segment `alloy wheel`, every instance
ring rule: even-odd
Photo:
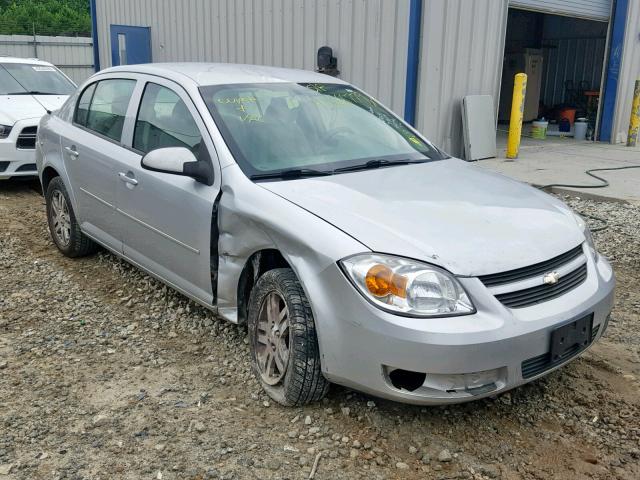
[[[64,194],[60,190],[55,190],[51,198],[51,211],[53,231],[57,241],[63,246],[68,246],[70,241],[71,233],[71,220],[69,208]]]
[[[282,380],[286,373],[290,355],[290,336],[289,313],[286,303],[281,295],[276,292],[271,292],[264,298],[258,317],[257,330],[255,338],[255,348],[257,364],[261,378],[268,385],[276,385]]]

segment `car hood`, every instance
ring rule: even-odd
[[[11,125],[20,120],[32,118],[37,118],[43,116],[47,110],[51,111],[58,110],[69,96],[63,95],[4,95],[0,97],[0,124]]]
[[[456,159],[448,159],[420,164],[383,168],[324,177],[261,183],[263,187],[309,211],[349,234],[373,251],[415,258],[437,264],[458,275],[475,276],[510,270],[550,259],[569,250],[584,241],[584,235],[569,208],[561,202],[537,189]]]

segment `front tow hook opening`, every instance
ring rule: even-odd
[[[426,372],[419,372],[386,366],[382,366],[387,382],[396,389],[426,396],[473,397],[487,394],[501,390],[506,386],[507,374],[507,367],[502,367],[485,371],[454,374],[437,374]]]
[[[397,369],[392,371],[388,374],[390,382],[395,388],[407,390],[412,392],[418,389],[424,384],[426,377],[426,373],[415,372],[399,369]]]

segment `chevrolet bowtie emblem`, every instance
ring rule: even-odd
[[[560,275],[555,271],[548,273],[543,276],[543,283],[546,285],[552,285],[557,284],[560,278]]]

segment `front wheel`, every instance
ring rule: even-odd
[[[317,401],[325,396],[329,387],[329,383],[322,374],[315,324],[308,300],[294,272],[286,267],[268,271],[260,277],[251,293],[249,301],[248,326],[253,369],[258,380],[263,388],[272,399],[285,406],[298,406]]]
[[[47,218],[50,232],[53,240],[57,247],[65,256],[72,257],[78,257],[87,255],[97,250],[97,245],[90,239],[83,234],[75,216],[65,185],[60,177],[56,177],[51,180],[48,186],[45,194]]]

